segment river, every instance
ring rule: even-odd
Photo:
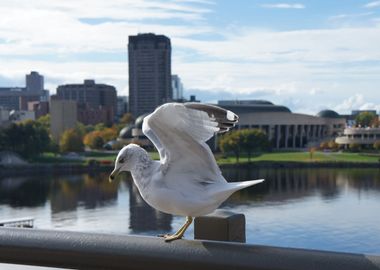
[[[223,175],[231,181],[265,178],[266,182],[233,194],[220,208],[245,214],[247,225],[247,243],[255,244],[373,254],[380,254],[380,169],[322,169],[223,169]],[[161,213],[148,206],[140,196],[129,175],[125,174],[117,181],[109,184],[107,173],[57,176],[37,176],[6,178],[0,179],[0,220],[21,217],[35,217],[35,228],[126,234],[155,235],[175,230],[183,224],[185,218]],[[184,236],[189,240],[194,236],[192,225]]]

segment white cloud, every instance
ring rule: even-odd
[[[285,3],[277,3],[275,4],[262,4],[261,7],[268,8],[285,9],[304,9],[305,7],[305,5],[297,3],[293,4]]]
[[[293,31],[258,31],[254,29],[248,29],[228,35],[225,40],[217,41],[202,41],[184,38],[178,38],[174,40],[178,47],[192,48],[204,56],[214,57],[219,59],[232,60],[257,61],[300,61],[305,62],[309,61],[322,62],[345,62],[375,60],[380,60],[380,51],[377,44],[380,44],[380,28],[366,28],[321,29],[316,29]]]
[[[260,30],[242,27],[227,31],[209,25],[207,16],[213,12],[218,3],[205,0],[166,1],[122,0],[105,1],[101,0],[75,0],[57,1],[36,0],[30,5],[28,0],[2,1],[0,8],[0,63],[7,63],[0,66],[0,76],[19,81],[31,70],[36,70],[44,75],[47,87],[54,92],[57,84],[79,82],[87,78],[93,78],[97,81],[115,85],[122,95],[127,95],[128,83],[127,46],[128,36],[142,32],[152,32],[166,35],[171,38],[173,50],[173,63],[172,72],[179,74],[186,88],[217,92],[222,90],[235,94],[237,99],[240,95],[265,96],[266,92],[269,99],[281,104],[285,103],[306,111],[319,111],[321,106],[333,108],[340,104],[342,110],[353,107],[340,100],[342,96],[355,96],[357,89],[361,90],[363,101],[359,107],[368,103],[363,100],[370,100],[375,104],[378,98],[375,93],[374,85],[380,85],[380,65],[376,63],[380,60],[380,25],[356,28],[352,27],[287,31]],[[96,54],[107,54],[122,55],[121,59],[96,61]],[[83,53],[95,56],[90,62],[74,58]],[[220,37],[216,39],[194,38],[200,34],[205,38],[209,34]],[[335,20],[346,19],[355,14],[340,14]],[[304,8],[303,4],[280,4],[291,5],[295,8]],[[59,56],[50,60],[49,55]],[[290,102],[290,100],[301,100],[302,102]]]
[[[0,54],[7,55],[20,55],[53,54],[121,50],[125,49],[128,36],[140,32],[149,32],[164,33],[169,36],[186,36],[195,34],[211,32],[211,27],[196,22],[203,19],[203,15],[212,11],[204,8],[199,8],[181,3],[172,2],[117,0],[111,2],[96,0],[75,1],[71,0],[61,1],[51,1],[35,0],[32,5],[28,5],[26,0],[18,0],[3,2],[0,8],[0,40],[4,40],[0,45]],[[162,24],[151,22],[151,20],[160,20],[162,19],[175,19],[192,22],[174,25]],[[96,24],[90,24],[83,22],[83,18],[95,20]],[[141,20],[147,20],[144,24]]]
[[[346,19],[353,19],[357,18],[366,17],[374,14],[374,12],[364,12],[366,13],[349,14],[342,14],[336,15],[329,17],[329,20],[332,21]]]
[[[374,110],[379,111],[380,109],[380,104],[376,104],[372,102],[367,102],[363,96],[362,94],[354,94],[356,95],[350,97],[346,99],[340,104],[335,107],[335,110],[339,111],[350,112],[353,110]]]
[[[372,1],[374,2],[370,2],[365,5],[366,8],[373,8],[380,7],[380,1]]]

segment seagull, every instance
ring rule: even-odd
[[[146,150],[135,144],[130,144],[122,148],[115,159],[115,167],[109,177],[110,182],[122,171],[130,171],[134,182],[144,200],[151,206],[159,211],[175,215],[186,216],[186,222],[176,233],[163,235],[166,242],[182,238],[185,232],[192,222],[193,218],[211,213],[217,208],[231,195],[236,191],[262,182],[264,179],[236,182],[227,182],[217,164],[213,154],[206,142],[217,133],[224,133],[231,129],[238,121],[238,116],[234,113],[217,106],[198,103],[167,103],[156,108],[154,112],[144,118],[142,127],[142,131],[157,149],[160,157],[159,161],[152,160]]]

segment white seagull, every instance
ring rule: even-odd
[[[228,183],[223,176],[210,149],[206,143],[215,133],[224,133],[234,126],[238,120],[238,116],[232,112],[216,106],[197,103],[167,103],[159,107],[152,113],[144,118],[142,128],[143,132],[152,142],[159,152],[160,161],[154,161],[144,149],[135,144],[130,144],[122,148],[117,156],[114,169],[109,178],[111,182],[120,171],[130,171],[135,184],[144,200],[155,209],[169,214],[187,216],[186,222],[174,235],[164,235],[165,241],[170,241],[182,238],[186,230],[192,222],[193,218],[211,213],[235,191],[260,183],[265,179]]]

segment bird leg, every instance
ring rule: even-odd
[[[193,218],[189,216],[186,217],[186,221],[185,223],[175,234],[171,235],[164,235],[163,237],[165,238],[165,242],[169,242],[174,240],[181,239],[183,236],[188,227],[190,226],[193,220]]]

